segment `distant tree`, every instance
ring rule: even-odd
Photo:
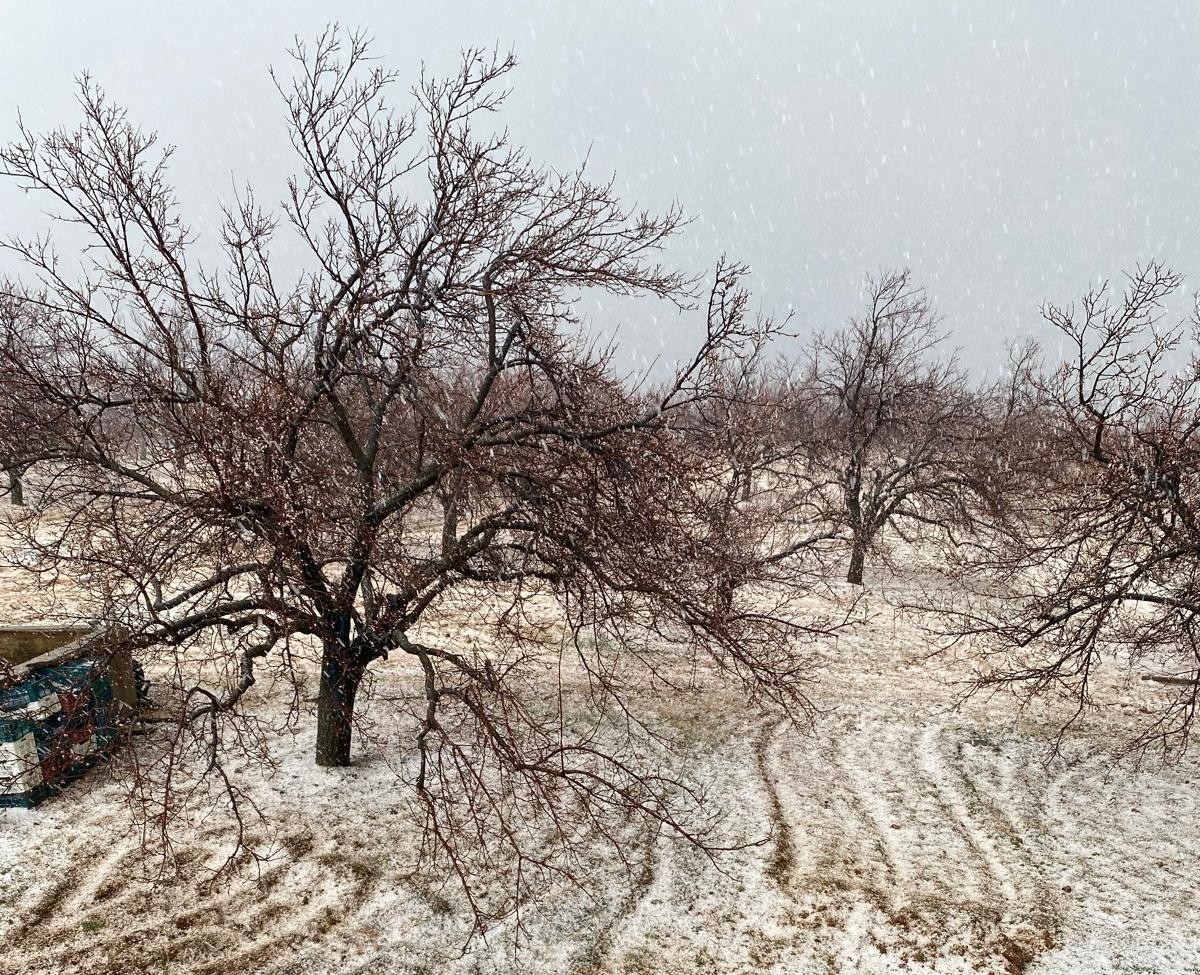
[[[996,535],[993,549],[974,553],[967,578],[978,595],[952,613],[955,634],[980,642],[990,666],[979,688],[1012,687],[1029,695],[1066,695],[1080,715],[1092,701],[1093,676],[1105,660],[1119,660],[1164,685],[1162,704],[1135,743],[1169,749],[1186,743],[1200,703],[1200,480],[1200,364],[1194,348],[1185,355],[1186,323],[1165,327],[1163,302],[1181,287],[1181,277],[1157,263],[1130,274],[1125,292],[1115,300],[1107,283],[1088,292],[1077,306],[1044,305],[1042,314],[1063,348],[1059,366],[1038,382],[1045,421],[1038,436],[1025,442],[1025,464],[1039,473],[1020,503],[1022,517],[1006,532]]]
[[[4,332],[0,360],[29,397],[46,405],[40,446],[21,458],[53,473],[37,497],[26,543],[43,555],[42,569],[84,565],[133,642],[178,674],[175,722],[194,733],[208,769],[238,795],[224,772],[222,729],[248,706],[261,668],[288,675],[311,653],[319,667],[314,758],[320,765],[348,765],[365,674],[387,656],[410,671],[415,694],[393,703],[392,724],[413,743],[406,771],[433,849],[448,854],[480,917],[509,906],[540,871],[570,870],[565,847],[543,850],[535,820],[568,843],[568,823],[639,813],[706,847],[716,842],[702,809],[698,826],[684,814],[699,798],[663,765],[639,761],[629,737],[646,727],[633,690],[684,684],[703,659],[787,713],[801,712],[810,667],[797,639],[815,632],[760,604],[782,570],[760,553],[769,527],[756,511],[717,503],[727,490],[705,451],[677,431],[692,408],[726,396],[725,380],[775,326],[713,309],[696,351],[661,388],[636,393],[616,378],[607,357],[582,338],[573,303],[582,289],[656,296],[686,307],[694,298],[691,281],[654,260],[681,217],[628,211],[607,184],[534,166],[505,134],[478,128],[502,104],[498,85],[513,61],[469,52],[454,78],[421,82],[413,111],[395,115],[385,103],[394,75],[368,60],[364,40],[331,32],[296,53],[296,81],[280,84],[300,165],[281,215],[259,210],[249,192],[226,214],[219,264],[202,267],[168,181],[165,152],[85,79],[79,129],[23,136],[0,153],[3,170],[90,236],[86,274],[74,279],[42,238],[13,245],[42,284],[12,291],[34,324]],[[515,856],[521,883],[484,900],[469,858],[499,859],[505,850]],[[438,631],[455,605],[469,605],[488,639],[468,646]],[[291,281],[271,248],[282,227],[308,247],[309,268]],[[561,664],[579,674],[574,688],[544,678]],[[198,678],[216,664],[230,675],[224,687]],[[736,273],[718,268],[718,290],[736,288]]]
[[[986,469],[981,466],[981,448],[986,441],[978,402],[954,358],[939,363],[932,357],[943,338],[924,289],[913,285],[908,270],[868,278],[866,311],[840,331],[814,339],[808,357],[809,462],[814,490],[825,506],[825,517],[850,543],[847,582],[862,585],[867,554],[877,550],[881,532],[887,525],[903,534],[909,522],[949,534],[972,523],[977,506],[987,502],[990,487]]]
[[[824,520],[825,508],[815,501],[805,462],[810,441],[794,429],[798,418],[811,418],[806,401],[808,389],[797,381],[792,364],[782,358],[769,358],[770,340],[787,326],[748,325],[748,294],[740,284],[746,268],[722,263],[709,298],[708,320],[735,322],[757,337],[713,369],[713,394],[694,403],[674,429],[687,436],[694,449],[707,457],[722,489],[721,505],[767,528],[761,543],[761,556],[770,563],[786,563],[793,583],[808,584],[823,578],[823,546],[837,534]]]
[[[986,504],[976,507],[975,530],[989,534],[1002,528],[1024,508],[1031,494],[1041,490],[1045,448],[1051,436],[1049,431],[1053,425],[1053,411],[1045,396],[1044,354],[1038,342],[1032,338],[1009,344],[1006,360],[995,379],[976,389],[976,405],[981,416],[984,444],[977,456],[980,479],[987,483]]]
[[[761,345],[745,349],[745,359],[728,361],[715,371],[714,378],[722,394],[696,403],[691,430],[706,450],[723,465],[727,474],[728,504],[749,501],[755,489],[755,478],[774,453],[777,445],[775,434],[778,403],[773,399],[760,355]],[[726,265],[711,294],[708,312],[709,320],[745,320],[747,295],[738,285],[745,268]],[[749,359],[754,360],[754,368],[745,368]]]

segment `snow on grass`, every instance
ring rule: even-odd
[[[718,683],[693,698],[650,700],[662,723],[690,747],[691,772],[730,813],[729,832],[750,844],[714,861],[670,838],[643,829],[629,836],[627,876],[610,850],[590,852],[586,889],[564,888],[526,913],[523,938],[508,923],[463,947],[467,921],[457,889],[434,870],[415,869],[418,839],[396,771],[404,767],[403,741],[382,741],[350,770],[319,770],[310,761],[312,722],[270,738],[275,771],[251,777],[250,794],[265,808],[269,827],[260,839],[272,855],[259,869],[210,887],[203,867],[224,855],[224,826],[200,815],[180,838],[170,882],[150,885],[117,780],[122,764],[99,770],[38,811],[0,810],[0,971],[28,973],[172,972],[552,973],[653,975],[692,972],[852,973],[1184,973],[1200,971],[1200,767],[1192,756],[1173,767],[1114,765],[1114,750],[1157,689],[1113,673],[1097,688],[1103,706],[1064,737],[1060,756],[1050,757],[1050,743],[1066,713],[1049,705],[1022,711],[1000,696],[952,709],[967,667],[953,654],[927,660],[930,645],[918,619],[893,608],[911,580],[891,575],[860,606],[861,627],[828,646],[814,702],[823,710],[811,732],[753,712]],[[378,692],[407,694],[412,677],[395,661],[378,670]],[[254,690],[267,714],[285,711],[286,688],[266,686]],[[6,597],[10,607],[27,606],[25,595]]]

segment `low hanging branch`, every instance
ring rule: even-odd
[[[1190,687],[1195,688],[1200,686],[1200,676],[1149,675],[1142,675],[1140,680],[1164,684]]]

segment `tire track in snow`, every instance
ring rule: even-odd
[[[589,943],[578,951],[570,969],[572,975],[595,975],[610,970],[614,946],[618,941],[623,930],[637,914],[649,896],[660,874],[661,841],[655,833],[642,847],[642,866],[633,877],[630,889],[614,906]]]
[[[1025,913],[1041,924],[1046,931],[1056,934],[1059,927],[1060,901],[1048,870],[1050,861],[1047,827],[1042,813],[1048,778],[1041,766],[1015,756],[1011,745],[960,741],[957,745],[960,767],[966,786],[977,800],[989,809],[988,825],[990,841],[1013,876],[1017,891],[1030,891],[1037,896],[1024,898],[1030,903]]]
[[[974,876],[981,905],[996,906],[1017,901],[1018,893],[1010,872],[987,835],[985,825],[976,821],[977,815],[969,807],[963,787],[967,780],[961,768],[961,753],[958,761],[948,760],[940,744],[944,726],[929,724],[919,738],[920,771],[934,789],[933,798],[944,813],[947,824],[959,838],[969,854],[981,867]]]
[[[778,750],[781,733],[791,724],[785,719],[762,731],[754,748],[756,769],[766,801],[767,812],[771,823],[773,851],[765,871],[768,877],[778,885],[785,888],[790,885],[795,864],[795,841],[791,824],[785,814],[776,780],[777,776],[773,754]]]
[[[373,878],[353,855],[315,854],[301,845],[265,865],[257,881],[239,880],[211,887],[188,881],[156,887],[143,882],[137,875],[137,851],[124,844],[98,860],[76,850],[70,857],[71,868],[33,903],[24,922],[8,933],[8,941],[18,945],[30,971],[79,972],[156,969],[199,975],[238,970],[270,971],[290,954],[289,965],[315,940],[356,922],[369,900]]]
[[[971,846],[997,882],[992,940],[1008,971],[1020,971],[1035,958],[1056,945],[1061,931],[1061,908],[1041,865],[1043,829],[1036,822],[1014,816],[1009,807],[1018,796],[1039,794],[1035,784],[1030,782],[1021,791],[991,789],[989,779],[1001,782],[1012,777],[1000,749],[988,747],[983,753],[989,760],[969,762],[967,758],[980,759],[972,743],[964,740],[966,729],[941,726],[927,730],[923,751],[926,767],[939,774],[939,794],[952,810],[956,828],[969,833]]]
[[[988,796],[965,767],[962,749],[955,747],[959,731],[943,722],[917,723],[866,715],[859,721],[844,722],[817,755],[800,755],[784,763],[793,777],[812,776],[809,786],[786,790],[780,800],[789,820],[809,827],[797,851],[794,890],[822,889],[825,905],[830,905],[860,951],[865,944],[913,960],[969,952],[978,964],[1016,972],[1053,942],[1047,927],[1050,912],[1035,862],[1021,847],[1022,829]]]

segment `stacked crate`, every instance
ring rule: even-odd
[[[44,666],[24,676],[21,682],[0,691],[0,806],[34,806],[75,779],[109,751],[117,735],[117,711],[108,659],[103,656],[85,656]]]

